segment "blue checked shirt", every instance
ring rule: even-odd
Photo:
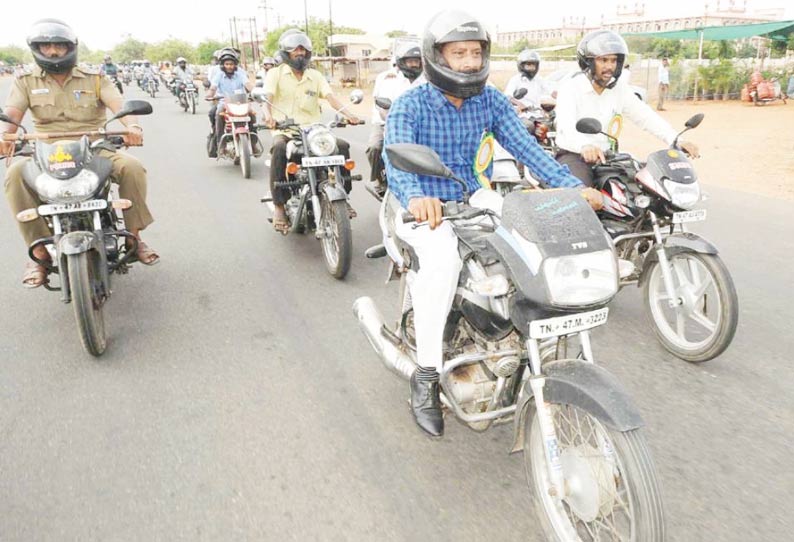
[[[392,105],[387,118],[384,148],[392,143],[416,143],[432,147],[444,162],[456,175],[465,180],[472,194],[481,187],[474,172],[475,157],[484,133],[491,132],[503,147],[541,179],[553,187],[575,187],[583,184],[571,175],[566,165],[562,166],[544,152],[520,121],[509,101],[499,90],[489,85],[479,95],[465,99],[460,111],[435,87],[427,83],[403,93]],[[414,197],[436,197],[443,201],[462,200],[462,189],[454,180],[413,174],[398,170],[391,165],[384,150],[383,155],[389,186],[404,208],[408,208],[408,202]],[[492,163],[485,172],[485,176],[491,177]]]

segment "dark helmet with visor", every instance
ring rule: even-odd
[[[281,36],[278,43],[281,55],[281,60],[297,71],[304,71],[308,66],[310,62],[312,54],[312,42],[306,34],[296,29],[291,29],[286,31]],[[305,57],[294,58],[290,58],[290,53],[299,47],[302,47],[306,52]]]
[[[624,39],[614,31],[608,30],[596,30],[584,36],[577,47],[576,55],[579,67],[592,82],[595,72],[595,58],[613,54],[617,56],[617,64],[612,80],[604,87],[610,89],[615,86],[621,74],[628,52],[628,47]]]
[[[491,39],[484,26],[471,15],[459,10],[447,10],[439,13],[432,18],[425,29],[422,42],[423,66],[427,80],[443,92],[459,98],[466,98],[480,94],[485,86],[489,75]],[[478,71],[469,73],[458,72],[450,68],[440,52],[444,44],[463,41],[480,41],[482,45],[482,65]]]
[[[538,73],[541,60],[540,55],[535,51],[525,49],[519,53],[517,60],[517,65],[518,71],[529,79],[533,79]],[[535,70],[533,71],[526,69],[526,64],[535,64]]]
[[[68,72],[77,65],[77,52],[78,40],[74,32],[69,25],[58,19],[41,19],[33,24],[27,38],[27,43],[37,64],[46,72],[59,74]],[[56,58],[50,58],[42,54],[39,49],[40,44],[65,44],[68,50],[64,56]]]
[[[422,71],[421,63],[422,59],[421,42],[420,38],[399,38],[395,41],[394,50],[394,57],[396,66],[403,74],[407,78],[412,82],[421,75]],[[416,59],[420,61],[420,67],[410,67],[405,63],[409,59]]]

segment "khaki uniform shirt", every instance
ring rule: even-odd
[[[100,129],[107,119],[106,104],[122,98],[116,87],[98,72],[78,67],[73,68],[71,74],[66,80],[63,86],[59,85],[51,75],[36,67],[32,73],[23,75],[16,79],[5,104],[24,112],[30,109],[36,131],[47,133],[66,131],[90,131]]]
[[[297,79],[288,64],[284,63],[276,68],[269,70],[266,75],[264,85],[265,92],[273,96],[273,104],[272,113],[274,118],[278,120],[284,120],[284,112],[298,124],[309,124],[321,121],[321,112],[319,100],[333,93],[330,86],[323,75],[315,69],[305,69],[301,81]]]

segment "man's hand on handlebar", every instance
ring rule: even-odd
[[[441,224],[443,215],[442,207],[440,199],[429,197],[414,197],[409,202],[408,211],[413,215],[417,222],[427,222],[430,228],[434,229]]]
[[[9,157],[14,154],[15,147],[15,143],[12,141],[4,141],[0,140],[0,157]]]
[[[275,129],[277,124],[275,119],[271,117],[272,118],[265,118],[262,123],[263,126],[268,129]]]
[[[582,148],[581,153],[582,158],[587,164],[605,163],[606,161],[603,151],[598,147],[591,145],[587,145]]]
[[[124,143],[127,147],[138,146],[143,146],[143,133],[142,129],[138,126],[131,126],[127,128],[129,133],[123,136]]]
[[[587,187],[581,190],[582,197],[586,200],[593,210],[596,211],[603,209],[603,197],[601,193],[597,190],[591,187]]]

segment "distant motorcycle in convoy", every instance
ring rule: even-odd
[[[669,148],[652,153],[645,162],[638,161],[629,154],[617,152],[617,140],[610,136],[616,152],[605,152],[606,163],[594,166],[596,188],[600,190],[604,198],[604,208],[599,213],[602,224],[613,240],[622,265],[621,286],[636,284],[643,288],[646,311],[655,333],[664,347],[677,357],[692,362],[703,362],[720,355],[730,344],[736,331],[738,319],[738,298],[730,273],[720,258],[716,247],[699,235],[686,231],[686,224],[706,220],[706,209],[694,209],[704,199],[693,165],[676,145],[679,138]],[[604,133],[598,119],[586,118],[578,120],[577,131],[589,134]],[[687,121],[683,133],[698,126],[704,117],[698,113]]]
[[[193,81],[178,81],[179,89],[179,103],[185,112],[189,111],[193,114],[195,114],[198,97],[198,91]]]
[[[124,144],[121,137],[126,131],[67,132],[56,134],[28,134],[23,126],[14,122],[4,114],[0,114],[0,120],[17,125],[21,130],[19,135],[5,134],[4,140],[17,142],[15,156],[34,156],[26,165],[23,173],[25,182],[45,204],[18,213],[17,220],[24,222],[43,217],[49,223],[53,236],[36,240],[29,248],[30,258],[60,277],[60,286],[43,285],[49,290],[60,291],[62,301],[72,304],[82,343],[85,349],[94,356],[100,356],[106,349],[106,335],[103,309],[112,292],[110,275],[127,273],[138,246],[137,238],[123,228],[119,212],[130,207],[131,201],[112,197],[110,176],[112,168],[110,160],[94,154],[100,148],[119,148]],[[104,124],[128,115],[146,115],[152,112],[151,105],[144,101],[127,101],[121,110]],[[51,263],[37,259],[32,250],[39,245],[45,245],[52,258]],[[77,141],[65,139],[79,137]]]
[[[251,129],[251,110],[248,95],[243,90],[230,96],[216,96],[212,98],[206,98],[210,101],[224,100],[225,107],[222,111],[219,106],[217,114],[222,116],[225,120],[224,125],[224,131],[218,143],[217,158],[222,159],[232,160],[235,165],[239,165],[244,178],[249,179],[251,175],[251,157],[259,158],[263,152],[257,131]],[[207,149],[208,155],[211,142],[211,138],[207,138]]]
[[[287,145],[287,182],[279,185],[291,191],[291,197],[284,206],[291,225],[290,233],[314,232],[315,237],[321,242],[326,269],[334,278],[343,279],[349,271],[352,257],[352,230],[347,206],[348,198],[342,182],[343,170],[352,173],[356,163],[338,153],[336,138],[331,129],[347,127],[348,122],[338,114],[335,120],[328,123],[316,123],[302,126],[288,118],[276,124],[276,129],[287,133],[290,139]],[[351,95],[351,101],[355,104],[362,102],[363,94],[355,91]],[[273,200],[269,196],[261,199],[264,204]],[[361,175],[351,175],[351,180],[361,180]],[[264,100],[264,93],[255,91],[258,98]]]
[[[118,89],[119,93],[123,95],[123,87],[121,82],[118,76],[116,75],[107,75],[106,78]]]
[[[155,98],[156,93],[158,90],[158,84],[156,80],[152,77],[148,77],[145,81],[146,81],[146,86],[145,90],[151,98]]]
[[[578,540],[631,540],[651,542],[664,540],[663,508],[655,468],[643,433],[641,416],[625,390],[613,376],[595,363],[589,330],[607,323],[608,304],[618,290],[618,273],[614,251],[595,214],[576,190],[527,190],[507,193],[500,213],[457,202],[444,203],[444,220],[451,224],[457,236],[463,268],[444,334],[444,360],[440,378],[441,400],[447,411],[475,431],[483,431],[496,424],[513,422],[513,439],[510,453],[522,451],[529,493],[545,539],[563,542]],[[379,218],[384,243],[366,251],[369,258],[389,257],[389,280],[399,280],[398,314],[395,325],[387,324],[370,297],[360,297],[354,304],[354,312],[365,335],[385,366],[407,381],[417,367],[411,286],[417,266],[412,250],[395,235],[394,220],[414,221],[409,213],[399,217],[400,205],[390,193],[382,201]],[[454,179],[466,188],[429,148],[413,144],[396,144],[385,147],[392,166],[413,173]]]

